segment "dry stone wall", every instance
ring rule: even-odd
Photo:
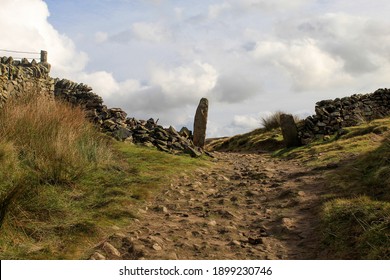
[[[147,120],[139,120],[127,117],[126,112],[119,108],[108,108],[103,103],[102,98],[93,92],[91,87],[83,84],[79,84],[65,79],[60,80],[56,78],[55,83],[55,96],[72,104],[83,107],[85,109],[87,117],[94,123],[104,132],[116,138],[117,140],[143,144],[157,147],[159,150],[171,153],[187,153],[194,157],[200,156],[204,151],[194,145],[191,139],[191,132],[187,129],[183,129],[178,133],[173,127],[165,128],[157,124],[157,121],[151,118]]]
[[[2,57],[0,60],[0,107],[11,96],[15,95],[16,96],[20,95],[26,92],[35,92],[49,95],[53,95],[54,91],[54,80],[49,76],[50,66],[48,63],[38,63],[33,59],[31,63],[27,59],[15,60],[11,57]]]
[[[357,125],[363,122],[385,117],[390,115],[390,89],[379,89],[373,93],[367,94],[356,94],[349,97],[339,98],[332,100],[324,100],[316,103],[315,110],[316,114],[305,119],[297,124],[298,130],[298,136],[302,144],[307,144],[316,139],[320,139],[326,135],[331,135],[335,133],[340,132],[343,127],[347,127]]]
[[[19,96],[26,93],[31,93],[44,94],[64,100],[76,106],[81,106],[85,110],[87,118],[95,124],[104,132],[112,136],[121,141],[125,141],[157,147],[159,150],[171,153],[187,153],[194,157],[200,156],[204,151],[193,144],[191,131],[183,129],[178,133],[173,127],[165,128],[158,124],[154,119],[144,120],[139,120],[127,117],[126,112],[119,108],[108,108],[103,102],[102,98],[92,91],[92,88],[87,85],[76,83],[66,79],[54,79],[50,77],[50,66],[44,58],[39,64],[33,59],[30,63],[27,59],[15,60],[11,57],[4,57],[0,59],[0,107],[11,96]]]

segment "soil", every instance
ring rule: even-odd
[[[217,161],[211,168],[200,168],[191,176],[181,174],[170,185],[162,189],[160,194],[144,208],[139,209],[138,218],[126,229],[118,229],[118,233],[111,236],[95,247],[91,259],[203,259],[230,259],[234,260],[249,259],[320,259],[319,237],[319,213],[323,198],[326,193],[324,179],[320,170],[310,170],[297,161],[276,159],[267,154],[214,153]]]

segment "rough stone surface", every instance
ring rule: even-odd
[[[299,160],[278,159],[266,154],[240,154],[215,152],[215,156],[218,160],[215,165],[196,169],[173,178],[170,184],[160,190],[153,199],[147,201],[137,214],[140,219],[121,229],[121,235],[115,234],[107,237],[90,250],[92,256],[97,251],[107,259],[118,259],[118,257],[106,254],[102,247],[108,242],[117,248],[121,255],[120,259],[164,260],[169,259],[178,260],[255,259],[323,259],[327,252],[321,247],[320,236],[317,231],[320,222],[318,218],[323,200],[323,194],[328,191],[324,171],[316,171],[302,165]],[[277,189],[275,184],[282,184]],[[169,212],[164,211],[165,206]]]
[[[22,59],[21,61],[15,60],[11,57],[2,57],[0,60],[0,108],[9,97],[14,96],[19,96],[27,92],[31,93],[44,94],[49,96],[53,96],[54,90],[54,80],[49,76],[50,66],[48,63],[37,63],[34,59],[31,63],[26,59]]]
[[[208,113],[208,101],[206,98],[202,98],[197,108],[194,121],[194,132],[193,139],[195,146],[202,148],[203,148],[205,144],[206,134],[207,121]]]
[[[102,247],[104,251],[105,251],[108,256],[113,257],[118,257],[118,259],[121,255],[121,254],[118,249],[114,247],[111,243],[107,242],[105,242]]]
[[[351,96],[342,98],[337,98],[333,100],[324,100],[316,103],[315,112],[316,114],[301,121],[297,124],[298,130],[298,136],[303,144],[307,144],[316,139],[322,138],[327,135],[331,135],[335,133],[342,133],[344,127],[354,126],[364,122],[385,117],[390,115],[390,89],[377,89],[374,93],[364,94],[355,94]]]
[[[290,147],[299,146],[300,142],[298,136],[298,132],[297,127],[295,123],[294,118],[292,115],[286,114],[282,114],[280,117],[280,123],[283,136],[286,147]]]

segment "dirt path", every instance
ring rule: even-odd
[[[262,259],[315,259],[317,255],[318,234],[315,230],[318,224],[317,214],[319,209],[323,182],[320,172],[315,172],[301,166],[297,162],[274,159],[265,154],[249,154],[215,153],[218,163],[211,169],[197,169],[195,176],[196,180],[183,176],[161,191],[160,195],[143,209],[139,209],[140,218],[124,231],[119,231],[97,247],[92,259]]]

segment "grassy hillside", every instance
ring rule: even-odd
[[[280,149],[281,140],[280,133],[277,129],[270,132],[259,129],[246,134],[224,139],[220,139],[209,144],[210,149],[234,151],[239,152],[256,152],[265,150],[274,151],[272,156],[292,160],[297,160],[313,170],[324,173],[327,183],[333,190],[323,198],[327,202],[323,205],[322,220],[323,247],[326,258],[349,259],[390,259],[390,122],[390,118],[370,122],[354,127],[345,128],[342,133],[301,147],[286,149]],[[275,147],[270,147],[268,143],[275,143]]]
[[[390,133],[390,118],[377,120],[355,127],[346,128],[341,135],[335,135],[326,141],[320,141],[304,147],[279,151],[274,155],[292,159],[298,159],[315,169],[323,169],[326,174],[326,180],[333,190],[333,194],[329,194],[329,197],[336,197],[324,204],[322,216],[324,250],[328,250],[328,256],[332,258],[351,259],[390,259]]]
[[[0,111],[0,259],[82,259],[88,257],[89,249],[105,237],[129,225],[147,200],[152,198],[156,191],[184,172],[188,175],[196,168],[211,164],[207,160],[167,154],[154,149],[116,142],[101,134],[85,120],[82,110],[42,97],[26,96],[21,99],[9,101]],[[370,122],[360,126],[347,128],[342,133],[306,146],[288,149],[284,149],[280,129],[267,130],[261,129],[245,134],[213,141],[207,145],[209,149],[239,152],[271,152],[274,157],[298,161],[314,172],[323,172],[331,192],[325,195],[321,216],[321,232],[324,257],[343,259],[390,259],[390,118]]]
[[[206,149],[213,151],[234,152],[263,152],[274,151],[279,149],[283,147],[283,138],[280,129],[272,129],[270,132],[265,129],[261,128],[248,133],[231,137],[228,137],[208,140],[208,144]]]
[[[86,257],[90,248],[105,236],[130,223],[136,217],[137,209],[159,188],[169,183],[171,176],[179,174],[184,170],[190,171],[200,165],[208,164],[205,160],[193,159],[188,156],[173,156],[150,148],[115,142],[98,133],[85,119],[82,110],[42,97],[27,96],[22,99],[11,100],[0,112],[0,259],[82,259]]]

